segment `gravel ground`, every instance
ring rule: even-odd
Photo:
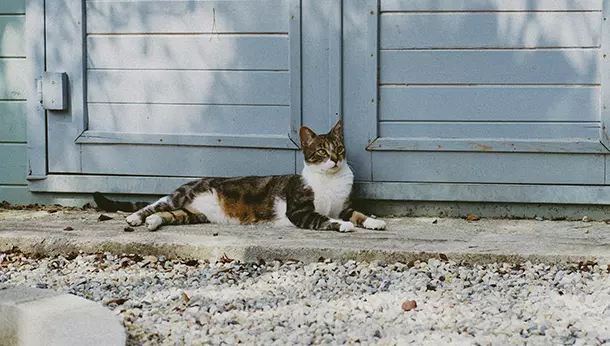
[[[434,259],[424,262],[390,264],[324,261],[311,264],[297,262],[239,263],[226,258],[217,263],[193,260],[169,261],[162,257],[101,254],[32,259],[15,252],[0,254],[0,283],[21,284],[63,291],[100,302],[122,317],[130,345],[219,344],[381,344],[385,345],[413,343],[430,345],[453,344],[465,345],[518,344],[538,345],[561,344],[593,345],[610,344],[610,280],[607,268],[591,263],[569,266],[491,264],[486,266],[460,266],[453,262]],[[408,310],[413,303],[407,300],[414,300],[418,307]]]

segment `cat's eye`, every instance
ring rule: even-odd
[[[339,154],[343,154],[345,151],[344,147],[339,147],[337,151],[338,153]]]
[[[321,156],[326,156],[328,155],[326,151],[326,150],[321,149],[319,150],[315,153]]]

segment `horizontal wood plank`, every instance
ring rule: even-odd
[[[383,121],[394,120],[417,121],[574,121],[587,122],[600,120],[600,102],[601,92],[600,87],[527,87],[495,86],[445,87],[441,86],[427,87],[397,87],[380,87],[379,119]]]
[[[570,47],[600,47],[602,14],[598,12],[503,12],[501,13],[437,13],[433,14],[409,13],[392,13],[382,14],[380,18],[380,48],[385,49],[405,49],[474,48],[519,48]]]
[[[488,138],[536,139],[577,139],[599,139],[600,123],[555,123],[507,122],[494,123],[484,122],[380,122],[379,127],[379,133],[380,137],[404,138]]]
[[[78,192],[91,194],[96,191],[104,193],[120,194],[124,193],[133,195],[140,194],[147,194],[166,195],[185,183],[193,180],[193,178],[163,177],[127,176],[85,175],[49,175],[46,179],[29,182],[29,189],[34,192],[57,192],[62,193],[69,192],[73,193]],[[138,200],[147,200],[145,197]]]
[[[569,154],[506,153],[436,152],[374,152],[372,156],[373,160],[373,181],[416,182],[491,183],[550,184],[604,184],[604,162],[603,155]]]
[[[24,58],[0,58],[0,100],[25,100],[27,95],[25,75],[26,67],[26,62]]]
[[[0,14],[25,14],[25,1],[27,0],[4,0],[0,1]]]
[[[281,0],[262,0],[260,1],[147,1],[125,2],[90,1],[86,2],[87,26],[87,33],[220,33],[243,33],[252,32],[261,33],[265,32],[272,33],[288,32],[289,24],[289,1]]]
[[[214,176],[270,175],[277,174],[291,174],[295,172],[295,151],[291,150],[195,147],[189,146],[112,145],[100,144],[90,145],[82,144],[83,173],[94,174],[109,174],[189,177]]]
[[[601,11],[602,7],[602,0],[568,0],[564,1],[550,0],[534,0],[516,1],[494,0],[420,0],[416,1],[394,0],[381,0],[380,6],[382,11],[550,11],[548,10],[557,11],[573,10],[582,11]]]
[[[289,73],[285,72],[231,71],[180,71],[114,70],[92,70],[88,72],[87,85],[88,102],[165,103],[212,104],[247,104],[286,105],[290,103]]]
[[[28,190],[28,186],[24,184],[25,185],[0,185],[0,196],[2,196],[2,200],[6,200],[8,202],[12,204],[21,204],[42,203],[37,200],[39,195],[33,194]]]
[[[0,16],[0,57],[25,57],[25,31],[24,29],[25,15],[14,15],[4,16]]]
[[[366,150],[373,151],[432,151],[445,152],[449,151],[456,152],[483,152],[556,153],[575,153],[598,154],[609,154],[608,150],[600,143],[599,139],[540,139],[528,138],[524,139],[512,138],[430,138],[419,137],[402,138],[380,137],[368,146]]]
[[[17,142],[26,143],[26,105],[25,101],[0,101],[0,142]]]
[[[560,185],[493,184],[458,184],[436,183],[411,183],[399,182],[395,183],[383,182],[364,182],[355,185],[356,194],[362,198],[373,199],[412,201],[444,201],[467,202],[487,202],[573,204],[610,204],[610,186]]]
[[[25,143],[16,144],[10,143],[0,143],[0,184],[23,184],[27,183],[26,178],[27,146]]]
[[[275,135],[288,134],[290,126],[290,108],[285,106],[254,106],[200,105],[134,104],[108,104],[88,103],[89,131],[114,132],[128,131],[133,133],[198,134],[223,133],[241,135],[254,134],[265,135],[263,134]],[[171,121],[166,117],[171,113]]]
[[[196,35],[182,36],[173,35],[167,36],[156,35],[152,36],[88,36],[87,41],[88,54],[87,61],[89,68],[152,69],[244,69],[267,70],[289,70],[289,49],[288,35],[264,36],[242,35],[227,35],[215,36],[207,34]]]
[[[429,201],[488,202],[531,203],[582,204],[610,204],[610,186],[558,185],[494,184],[469,184],[423,183],[355,182],[355,193],[359,198],[390,200]],[[125,200],[155,200],[146,195],[165,195],[192,178],[104,176],[96,175],[49,175],[47,179],[30,182],[29,189],[34,192],[55,192],[60,194],[45,193],[24,195],[21,191],[29,188],[19,186],[14,195],[7,191],[10,187],[0,186],[0,195],[15,199],[11,196],[29,198],[20,203],[37,203],[70,205],[81,205],[92,200],[90,193],[97,191],[110,194],[132,194],[130,198],[125,195]],[[70,198],[84,198],[72,204]]]
[[[84,192],[84,190],[73,190],[71,194],[41,193],[33,193],[25,182],[24,185],[0,185],[0,195],[2,199],[7,201],[12,204],[30,204],[37,203],[43,205],[50,205],[59,204],[65,206],[82,206],[87,203],[92,203],[92,196],[91,192]]]
[[[142,144],[165,145],[192,146],[223,147],[248,148],[265,148],[288,149],[298,150],[300,148],[286,135],[237,135],[224,133],[210,134],[183,134],[143,133],[111,132],[85,131],[75,142],[81,144],[87,143],[106,144],[130,144],[137,145]]]
[[[599,51],[595,49],[584,50],[505,50],[461,51],[449,50],[399,51],[393,50],[380,52],[380,84],[596,84],[600,83],[599,62]]]

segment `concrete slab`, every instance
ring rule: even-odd
[[[9,287],[4,286],[0,291],[0,345],[17,345],[21,346],[48,345],[60,346],[69,345],[126,345],[126,334],[119,318],[109,310],[98,304],[76,296],[67,294],[62,294],[52,291],[21,286]]]
[[[239,226],[201,225],[167,226],[156,232],[149,232],[143,227],[137,227],[134,232],[124,232],[126,214],[105,213],[113,220],[98,222],[99,212],[61,211],[54,213],[18,211],[2,211],[0,215],[0,251],[6,251],[15,246],[25,252],[49,255],[74,253],[80,251],[91,253],[102,251],[159,255],[179,257],[217,259],[224,254],[232,258],[247,261],[282,259],[295,259],[307,262],[316,261],[320,258],[393,261],[405,262],[443,255],[456,262],[476,263],[525,261],[555,263],[571,263],[590,260],[606,265],[610,263],[610,226],[602,222],[485,219],[471,222],[462,219],[406,218],[388,219],[388,231],[371,231],[359,229],[353,233],[344,234],[335,232],[301,230],[294,228],[272,228],[260,226]],[[66,232],[66,226],[74,229]]]

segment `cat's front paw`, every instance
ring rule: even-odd
[[[132,226],[138,226],[142,224],[143,222],[141,217],[140,214],[136,213],[134,213],[126,217],[126,219],[125,219],[128,224]]]
[[[385,230],[386,228],[386,222],[382,220],[370,218],[369,216],[362,224],[364,228],[374,230]]]
[[[347,222],[343,222],[341,223],[339,228],[339,232],[347,233],[348,232],[353,232],[355,229],[355,227],[353,223],[348,221]]]

